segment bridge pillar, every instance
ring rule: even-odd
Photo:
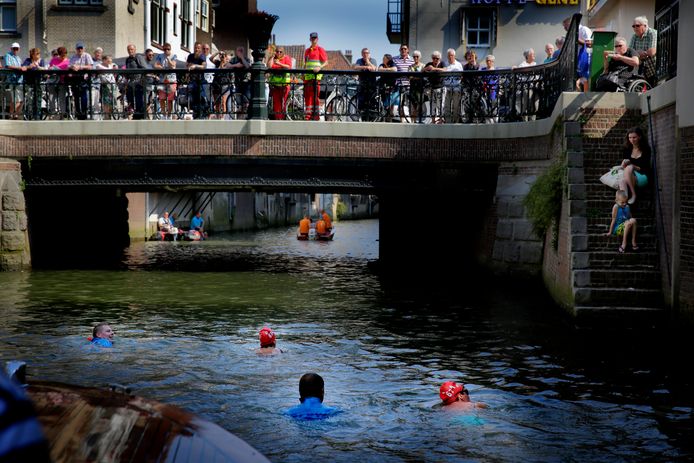
[[[24,194],[22,190],[22,184],[20,164],[16,161],[5,159],[0,159],[0,271],[18,271],[30,268],[31,264],[29,241],[28,236]]]

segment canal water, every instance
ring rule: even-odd
[[[27,360],[31,378],[95,386],[117,383],[131,386],[137,394],[181,406],[218,424],[246,440],[273,461],[397,462],[402,461],[532,461],[543,462],[690,461],[694,458],[691,365],[670,334],[650,331],[620,333],[573,329],[534,283],[494,279],[466,266],[445,270],[442,275],[429,268],[392,272],[373,268],[378,255],[378,223],[374,221],[339,222],[335,242],[298,242],[293,228],[224,236],[197,243],[134,243],[117,265],[105,264],[76,270],[71,262],[55,262],[52,269],[0,274],[0,358]],[[325,403],[345,411],[327,421],[295,422],[281,412],[298,403],[298,377],[312,371],[323,375],[326,385]],[[438,386],[447,379],[465,383],[473,399],[490,407],[462,416],[439,407]],[[85,345],[93,324],[108,320],[117,331],[116,348],[99,350]],[[264,325],[274,328],[282,355],[257,356],[258,332]]]

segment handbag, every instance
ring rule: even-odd
[[[600,177],[600,181],[604,184],[618,191],[620,183],[623,177],[623,173],[624,169],[620,166],[615,166],[606,173]]]

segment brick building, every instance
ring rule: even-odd
[[[97,47],[102,47],[105,53],[118,57],[125,57],[127,44],[134,43],[139,51],[151,48],[158,52],[166,41],[172,44],[173,52],[182,61],[191,50],[196,41],[209,42],[216,48],[231,48],[238,44],[246,44],[245,33],[233,22],[223,21],[216,28],[216,18],[218,14],[228,17],[237,17],[256,8],[256,0],[215,1],[211,0],[47,0],[25,1],[3,0],[0,4],[0,47],[3,55],[13,41],[21,44],[23,56],[32,47],[41,48],[43,57],[48,57],[50,50],[65,45],[70,53],[78,40],[84,42],[89,53]]]

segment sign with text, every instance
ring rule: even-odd
[[[578,6],[580,0],[471,0],[470,5],[524,5],[528,3],[535,3],[536,5],[547,6]]]

